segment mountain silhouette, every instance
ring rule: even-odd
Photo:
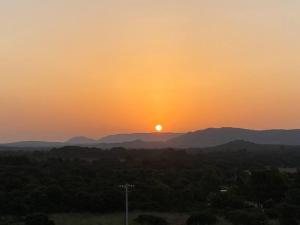
[[[97,140],[96,140],[82,136],[75,137],[70,139],[65,142],[54,142],[32,141],[27,141],[4,144],[0,145],[0,147],[6,146],[11,147],[38,148],[49,148],[67,146],[75,146],[98,147],[107,149],[111,147],[138,148],[169,148],[167,147],[176,148],[205,148],[215,146],[223,145],[228,143],[237,145],[242,143],[244,146],[246,142],[254,144],[273,145],[300,145],[300,129],[288,130],[279,129],[269,130],[255,130],[236,128],[226,127],[224,128],[210,128],[193,132],[189,132],[184,134],[178,133],[140,133],[124,134],[110,135]]]
[[[140,140],[146,142],[164,142],[173,138],[175,138],[183,134],[181,133],[166,133],[164,132],[160,133],[156,132],[158,133],[135,133],[123,134],[109,135],[102,138],[98,140],[98,142],[105,143],[114,143],[129,142],[137,140]]]
[[[289,145],[300,145],[300,129],[288,130],[277,129],[271,130],[253,130],[237,128],[226,127],[224,128],[210,128],[193,132],[190,132],[167,141],[167,145],[172,147],[185,148],[198,148],[214,146],[225,144],[237,140],[241,140],[259,144]]]
[[[27,148],[47,148],[56,147],[60,147],[64,146],[64,143],[62,142],[55,142],[37,141],[21,141],[19,142],[15,142],[11,143],[1,144],[0,147],[10,147]]]
[[[115,143],[99,143],[93,146],[103,149],[119,148],[134,149],[158,149],[165,148],[167,147],[165,143],[163,142],[148,142],[140,140],[134,140],[134,141]]]
[[[210,152],[215,151],[228,151],[247,150],[253,150],[251,151],[258,150],[263,150],[276,149],[280,148],[281,145],[269,144],[257,144],[252,142],[240,140],[236,140],[224,144],[210,147],[203,148],[199,149],[202,151],[206,151]],[[196,148],[194,152],[198,152]]]
[[[70,139],[65,142],[65,143],[72,144],[87,144],[96,143],[97,141],[93,139],[83,136],[78,136],[76,137],[70,138]]]

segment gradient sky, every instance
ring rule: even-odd
[[[1,0],[0,5],[0,142],[19,140],[61,140],[76,135],[96,137],[111,133],[142,131],[152,131],[155,124],[161,123],[167,131],[184,131],[212,127],[228,126],[261,129],[270,128],[300,128],[300,0],[294,0],[42,0]]]

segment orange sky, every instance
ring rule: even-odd
[[[300,128],[300,53],[300,2],[292,0],[203,0],[66,0],[11,0],[0,1],[0,142],[19,140],[61,140],[76,135],[86,135],[92,137],[100,137],[108,133],[152,131],[157,123],[164,125],[165,131],[184,131],[212,127],[230,126],[261,129],[268,128]]]

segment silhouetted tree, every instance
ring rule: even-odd
[[[135,220],[136,223],[143,225],[168,225],[168,223],[164,218],[156,216],[150,215],[139,215]]]
[[[217,217],[212,214],[208,212],[204,212],[200,213],[193,215],[189,217],[186,223],[188,225],[212,225],[216,223],[217,221]]]
[[[51,220],[49,220],[48,216],[47,216],[43,214],[38,214],[34,215],[31,215],[26,217],[25,220],[25,225],[54,225],[54,222]]]
[[[266,223],[266,218],[264,214],[260,211],[256,210],[255,211],[247,210],[235,210],[228,213],[227,218],[233,225],[265,225]]]

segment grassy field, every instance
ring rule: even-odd
[[[113,214],[56,214],[51,216],[51,219],[54,220],[56,225],[124,225],[124,215],[121,213],[115,213]],[[188,216],[187,214],[171,213],[173,214],[167,213],[144,212],[130,212],[130,218],[129,225],[138,225],[133,221],[138,215],[143,214],[147,214],[156,215],[164,218],[168,221],[170,225],[185,225],[186,219],[187,221]],[[230,224],[220,219],[218,225],[230,225]]]

